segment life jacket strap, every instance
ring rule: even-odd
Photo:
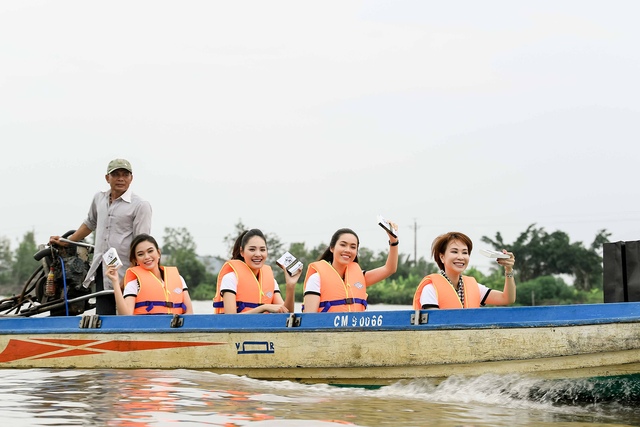
[[[135,308],[143,307],[146,306],[146,311],[149,312],[155,307],[177,308],[181,308],[186,313],[186,305],[183,303],[176,303],[164,301],[144,301],[135,303]]]
[[[246,308],[253,308],[261,306],[263,304],[256,303],[237,301],[236,300],[237,313],[243,312],[242,311]],[[213,303],[213,307],[216,308],[224,308],[224,302],[222,301],[214,301]]]
[[[321,302],[318,306],[322,308],[322,312],[327,312],[333,306],[359,304],[363,305],[366,310],[367,305],[367,301],[363,299],[359,298],[347,298],[343,299]]]
[[[246,308],[255,308],[260,306],[263,304],[248,302],[238,301],[236,302],[237,308],[237,312],[240,313]]]

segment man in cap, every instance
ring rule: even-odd
[[[102,255],[111,247],[115,248],[123,264],[119,271],[121,282],[126,270],[130,266],[129,255],[129,246],[134,236],[143,233],[150,234],[152,214],[151,204],[129,190],[133,177],[133,172],[130,162],[124,159],[113,159],[108,165],[105,178],[111,189],[96,193],[91,203],[87,217],[76,231],[66,239],[74,241],[81,241],[91,233],[95,231],[95,244],[93,261],[84,283],[87,287],[94,278],[96,285],[96,291],[111,289],[111,280],[104,280],[104,270],[102,264]],[[115,299],[113,295],[96,297],[96,314],[116,314]],[[60,236],[51,236],[50,243],[65,246],[66,242],[60,241]]]

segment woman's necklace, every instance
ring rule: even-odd
[[[464,308],[464,288],[462,276],[460,274],[457,289],[457,293],[461,302]],[[448,276],[446,274],[444,270],[441,270],[440,273],[454,288],[456,288],[452,283]]]

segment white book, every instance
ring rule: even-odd
[[[394,230],[391,225],[382,215],[378,215],[377,220],[378,218],[378,224],[395,238],[398,238],[398,234],[397,230]]]
[[[121,261],[115,248],[111,248],[108,250],[103,255],[103,260],[107,267],[111,266],[115,266],[117,268],[123,265]]]
[[[509,258],[510,256],[501,252],[492,250],[484,249],[479,249],[480,253],[490,258],[505,259]]]
[[[303,263],[294,256],[288,251],[280,257],[276,262],[279,266],[283,268],[292,276],[296,274],[299,270],[303,268]]]

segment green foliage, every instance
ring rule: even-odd
[[[427,275],[438,271],[438,267],[433,263],[428,262],[421,257],[417,263],[411,260],[411,256],[400,254],[398,268],[395,274],[383,281],[367,288],[368,298],[368,304],[387,304],[410,305],[413,303],[413,298],[419,284],[423,278]],[[370,259],[370,268],[375,268],[383,265],[386,261],[388,253],[381,250],[377,256]]]
[[[469,267],[463,274],[466,276],[470,276],[475,278],[478,283],[481,283],[488,287],[487,283],[493,279],[493,275],[488,277],[486,276],[480,271],[474,267]],[[504,278],[502,278],[502,283],[504,283]]]
[[[397,272],[390,278],[401,277],[407,277],[413,275],[421,278],[429,274],[435,273],[439,271],[438,267],[434,262],[429,262],[422,257],[421,257],[415,262],[411,260],[411,255],[404,254],[400,253]],[[386,253],[385,255],[384,254],[386,260]]]
[[[532,224],[511,244],[505,243],[499,231],[492,240],[485,236],[481,240],[497,249],[505,248],[516,255],[517,305],[532,305],[594,303],[603,302],[601,245],[607,241],[610,234],[601,230],[588,248],[580,242],[571,242],[567,234],[560,231],[548,233]],[[162,251],[163,264],[177,266],[188,285],[192,300],[211,300],[215,294],[217,272],[208,271],[197,255],[195,240],[185,228],[165,228]],[[422,257],[414,261],[410,255],[400,253],[397,272],[387,279],[368,288],[369,304],[393,304],[410,305],[418,285],[424,276],[438,271],[438,266]],[[0,238],[0,284],[21,286],[39,265],[33,258],[37,250],[33,232],[27,232],[15,253],[12,254],[8,238]],[[268,242],[269,255],[268,263],[272,266],[277,282],[284,285],[284,271],[275,264],[276,259],[288,250],[302,261],[305,266],[296,288],[296,301],[303,301],[303,283],[308,265],[318,259],[328,246],[324,242],[308,249],[303,242],[290,243],[287,248],[275,234],[265,234]],[[487,276],[475,268],[469,268],[465,273],[491,289],[503,290],[505,280],[503,268],[497,267],[491,269]],[[388,251],[384,250],[376,253],[365,247],[359,249],[360,266],[365,270],[376,268],[386,263]],[[239,220],[233,233],[223,238],[229,250],[226,259],[230,257],[235,240],[247,227]],[[561,277],[570,277],[574,285],[568,285]],[[282,286],[283,298],[286,289]]]
[[[533,223],[511,244],[505,243],[500,233],[496,233],[495,239],[483,236],[481,240],[486,243],[491,244],[496,250],[506,249],[516,255],[515,269],[520,280],[524,282],[543,276],[567,274],[573,276],[575,288],[581,290],[589,290],[602,287],[602,257],[598,250],[611,234],[602,229],[596,236],[589,248],[585,248],[581,242],[571,243],[569,237],[566,233],[559,231],[548,233],[542,228],[536,228]]]
[[[204,264],[198,260],[196,254],[179,251],[172,256],[172,264],[176,266],[190,288],[194,288],[205,282],[206,274],[206,270]]]
[[[579,303],[589,304],[598,303],[604,303],[604,294],[602,289],[592,289],[589,291],[579,292],[584,296],[584,300],[580,301]]]
[[[231,258],[233,248],[236,240],[240,235],[244,231],[248,229],[243,223],[241,219],[236,223],[234,227],[234,232],[225,236],[223,239],[223,242],[227,248],[226,258]]]
[[[165,228],[165,234],[163,238],[164,244],[162,250],[162,256],[167,259],[162,264],[176,266],[183,277],[191,292],[206,280],[207,275],[205,266],[198,258],[196,252],[196,245],[190,233],[184,228]]]
[[[418,285],[424,276],[420,276],[410,273],[408,277],[402,277],[395,279],[387,279],[367,288],[368,297],[367,300],[369,304],[388,304],[411,305]]]
[[[174,228],[166,227],[164,230],[162,252],[167,255],[172,255],[176,252],[182,251],[183,252],[190,252],[195,254],[197,247],[193,238],[186,228]]]
[[[202,283],[193,289],[189,286],[189,294],[192,300],[201,301],[213,300],[216,292],[216,284],[215,280],[211,282]],[[213,305],[212,310],[213,312]]]
[[[0,237],[0,284],[10,284],[12,280],[13,259],[13,255],[11,251],[10,242],[8,238],[4,237]]]
[[[603,291],[598,289],[593,289],[589,291],[584,291],[569,285],[560,277],[548,276],[543,276],[532,280],[518,284],[517,291],[517,297],[516,304],[521,305],[561,305],[591,303],[603,303]]]
[[[562,278],[551,276],[542,276],[535,279],[517,284],[517,303],[520,305],[555,305],[566,304],[573,299],[574,294],[574,290],[568,286]]]
[[[16,251],[15,256],[15,261],[13,265],[12,272],[13,280],[14,284],[23,285],[39,266],[39,262],[34,259],[34,255],[37,251],[37,246],[35,242],[35,231],[30,231],[25,234]]]

